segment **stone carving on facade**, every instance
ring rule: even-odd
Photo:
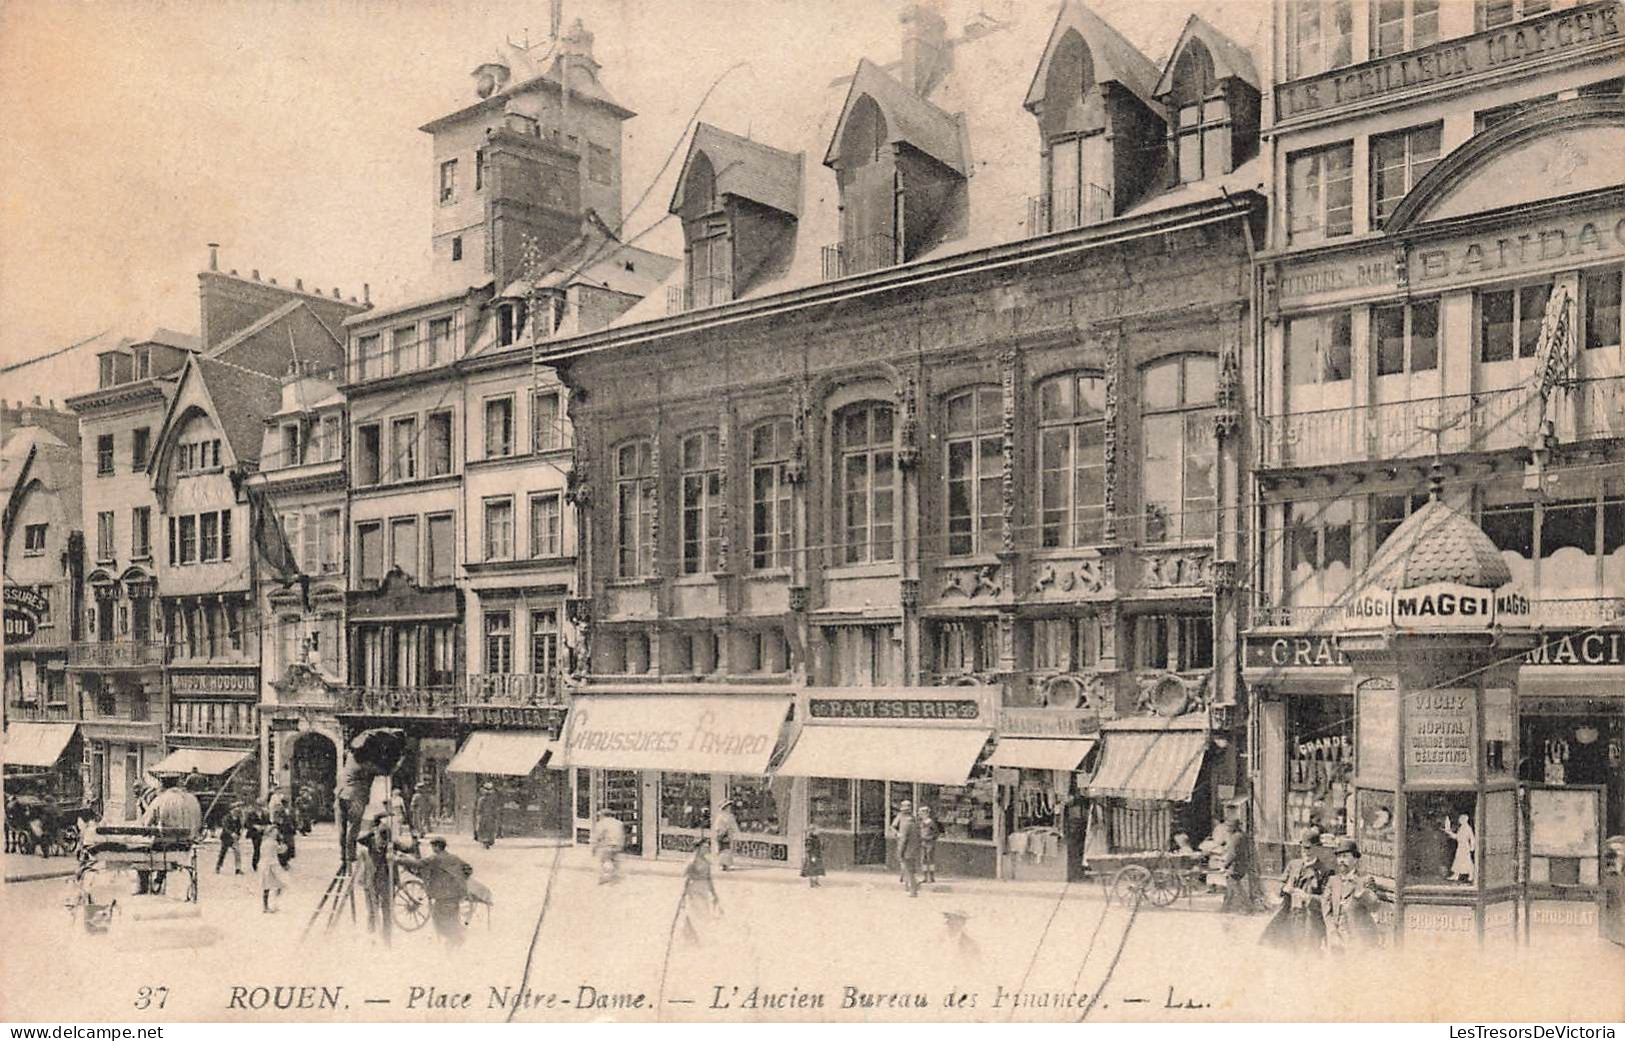
[[[1141,586],[1148,589],[1205,587],[1209,580],[1209,572],[1212,565],[1211,554],[1206,551],[1181,552],[1148,554],[1144,557]]]
[[[790,585],[788,589],[788,605],[790,610],[798,613],[806,611],[808,606],[809,592],[808,587],[804,585]]]
[[[661,544],[661,517],[662,507],[661,480],[662,468],[661,453],[662,429],[657,417],[655,433],[650,443],[650,478],[651,484],[649,498],[649,545],[655,548],[652,575],[658,576],[661,572],[661,556],[658,551]]]
[[[919,442],[917,394],[918,390],[915,376],[909,375],[901,378],[897,388],[897,400],[899,416],[897,464],[901,470],[912,470],[918,465],[920,450]]]
[[[1121,347],[1120,338],[1114,336],[1107,351],[1107,362],[1104,378],[1103,441],[1103,538],[1109,542],[1117,540],[1118,420],[1118,375]]]
[[[1235,560],[1210,560],[1208,564],[1206,586],[1215,595],[1226,595],[1234,592],[1237,587],[1238,566]]]
[[[725,574],[729,569],[732,526],[728,504],[730,500],[729,491],[730,458],[732,421],[731,407],[726,402],[721,406],[718,424],[718,495],[717,504],[718,526],[718,558],[715,564],[715,571]]]
[[[1002,405],[1001,426],[1001,516],[1002,520],[1001,551],[1008,554],[1015,552],[1015,519],[1016,489],[1015,456],[1017,399],[1016,395],[1019,355],[1014,349],[1003,351],[1000,356]]]
[[[1041,707],[1090,710],[1099,713],[1104,719],[1114,715],[1114,704],[1112,675],[1087,671],[1054,674],[1037,679],[1035,686],[1036,697]]]
[[[963,568],[947,569],[943,572],[943,582],[939,597],[944,598],[955,595],[973,599],[981,596],[998,597],[1003,592],[999,566],[990,564]]]
[[[792,439],[788,460],[785,465],[784,474],[786,481],[793,485],[801,484],[805,480],[808,454],[808,426],[811,404],[810,389],[805,379],[796,381],[791,411]]]
[[[1074,561],[1042,561],[1035,563],[1033,587],[1035,593],[1054,592],[1096,595],[1108,592],[1115,586],[1115,566],[1112,560],[1102,558],[1088,558]]]
[[[1216,391],[1216,407],[1214,415],[1214,426],[1216,437],[1229,439],[1239,429],[1241,409],[1241,386],[1239,352],[1234,344],[1227,344],[1220,355]]]
[[[919,578],[902,578],[900,582],[900,602],[903,609],[911,611],[917,609],[919,605],[920,583]]]
[[[338,688],[324,677],[319,670],[303,661],[289,664],[280,679],[271,681],[271,687],[277,691],[280,699],[290,702],[308,701],[314,699],[325,699],[332,696]]]
[[[1199,676],[1165,672],[1137,674],[1137,710],[1144,715],[1174,717],[1193,712],[1206,711],[1211,695],[1211,672]]]
[[[568,658],[568,674],[575,679],[580,679],[589,674],[590,668],[593,627],[593,599],[587,596],[568,597],[565,602],[566,618],[575,630],[576,639],[566,647]]]

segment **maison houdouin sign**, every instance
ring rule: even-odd
[[[1609,0],[1585,5],[1412,51],[1389,59],[1375,61],[1280,85],[1276,92],[1278,120],[1311,115],[1421,87],[1445,83],[1493,71],[1509,70],[1622,38],[1616,2]]]
[[[3,592],[4,620],[4,634],[7,641],[19,641],[31,639],[36,635],[40,622],[48,613],[49,604],[46,596],[35,588],[7,585]]]
[[[211,671],[181,671],[171,672],[171,694],[208,697],[215,696],[259,696],[259,677],[257,671],[234,672],[209,670]]]
[[[1369,587],[1350,599],[1343,609],[1343,626],[1346,631],[1385,630],[1444,632],[1487,631],[1493,628],[1529,627],[1533,619],[1532,601],[1523,592],[1510,586],[1492,590],[1451,583],[1434,583],[1414,588],[1394,591],[1375,586]]]

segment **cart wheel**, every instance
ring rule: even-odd
[[[418,930],[428,922],[430,915],[429,903],[424,885],[416,877],[399,880],[395,888],[393,904],[395,924],[404,931]]]
[[[1183,885],[1177,872],[1170,869],[1158,869],[1152,873],[1146,889],[1145,896],[1156,907],[1167,907],[1176,902],[1183,891]]]
[[[1152,876],[1150,870],[1142,865],[1131,864],[1119,870],[1113,880],[1111,892],[1114,899],[1120,903],[1133,904],[1144,895]]]

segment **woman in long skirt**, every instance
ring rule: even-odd
[[[826,872],[822,840],[815,827],[809,824],[805,832],[801,876],[808,879],[810,887],[817,888]]]

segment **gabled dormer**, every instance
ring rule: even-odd
[[[1059,13],[1030,86],[1024,106],[1037,118],[1041,144],[1041,191],[1032,203],[1031,226],[1038,231],[1060,231],[1105,221],[1125,211],[1162,183],[1164,163],[1156,160],[1163,149],[1167,123],[1153,93],[1159,76],[1156,67],[1112,28],[1076,0],[1067,0]]]
[[[748,292],[753,286],[782,274],[790,262],[802,200],[803,154],[783,151],[699,122],[668,210],[682,221],[685,246],[684,283],[668,296],[668,309],[674,312],[716,305]]]
[[[826,278],[842,277],[909,261],[940,243],[964,235],[967,217],[966,178],[967,174],[966,143],[961,120],[937,107],[865,59],[859,63],[823,162],[836,173],[840,202],[840,243],[824,249],[823,272]]]
[[[1193,183],[1226,174],[1257,154],[1260,98],[1259,78],[1249,53],[1195,14],[1190,16],[1156,86],[1155,97],[1168,113],[1168,138],[1173,183]]]

